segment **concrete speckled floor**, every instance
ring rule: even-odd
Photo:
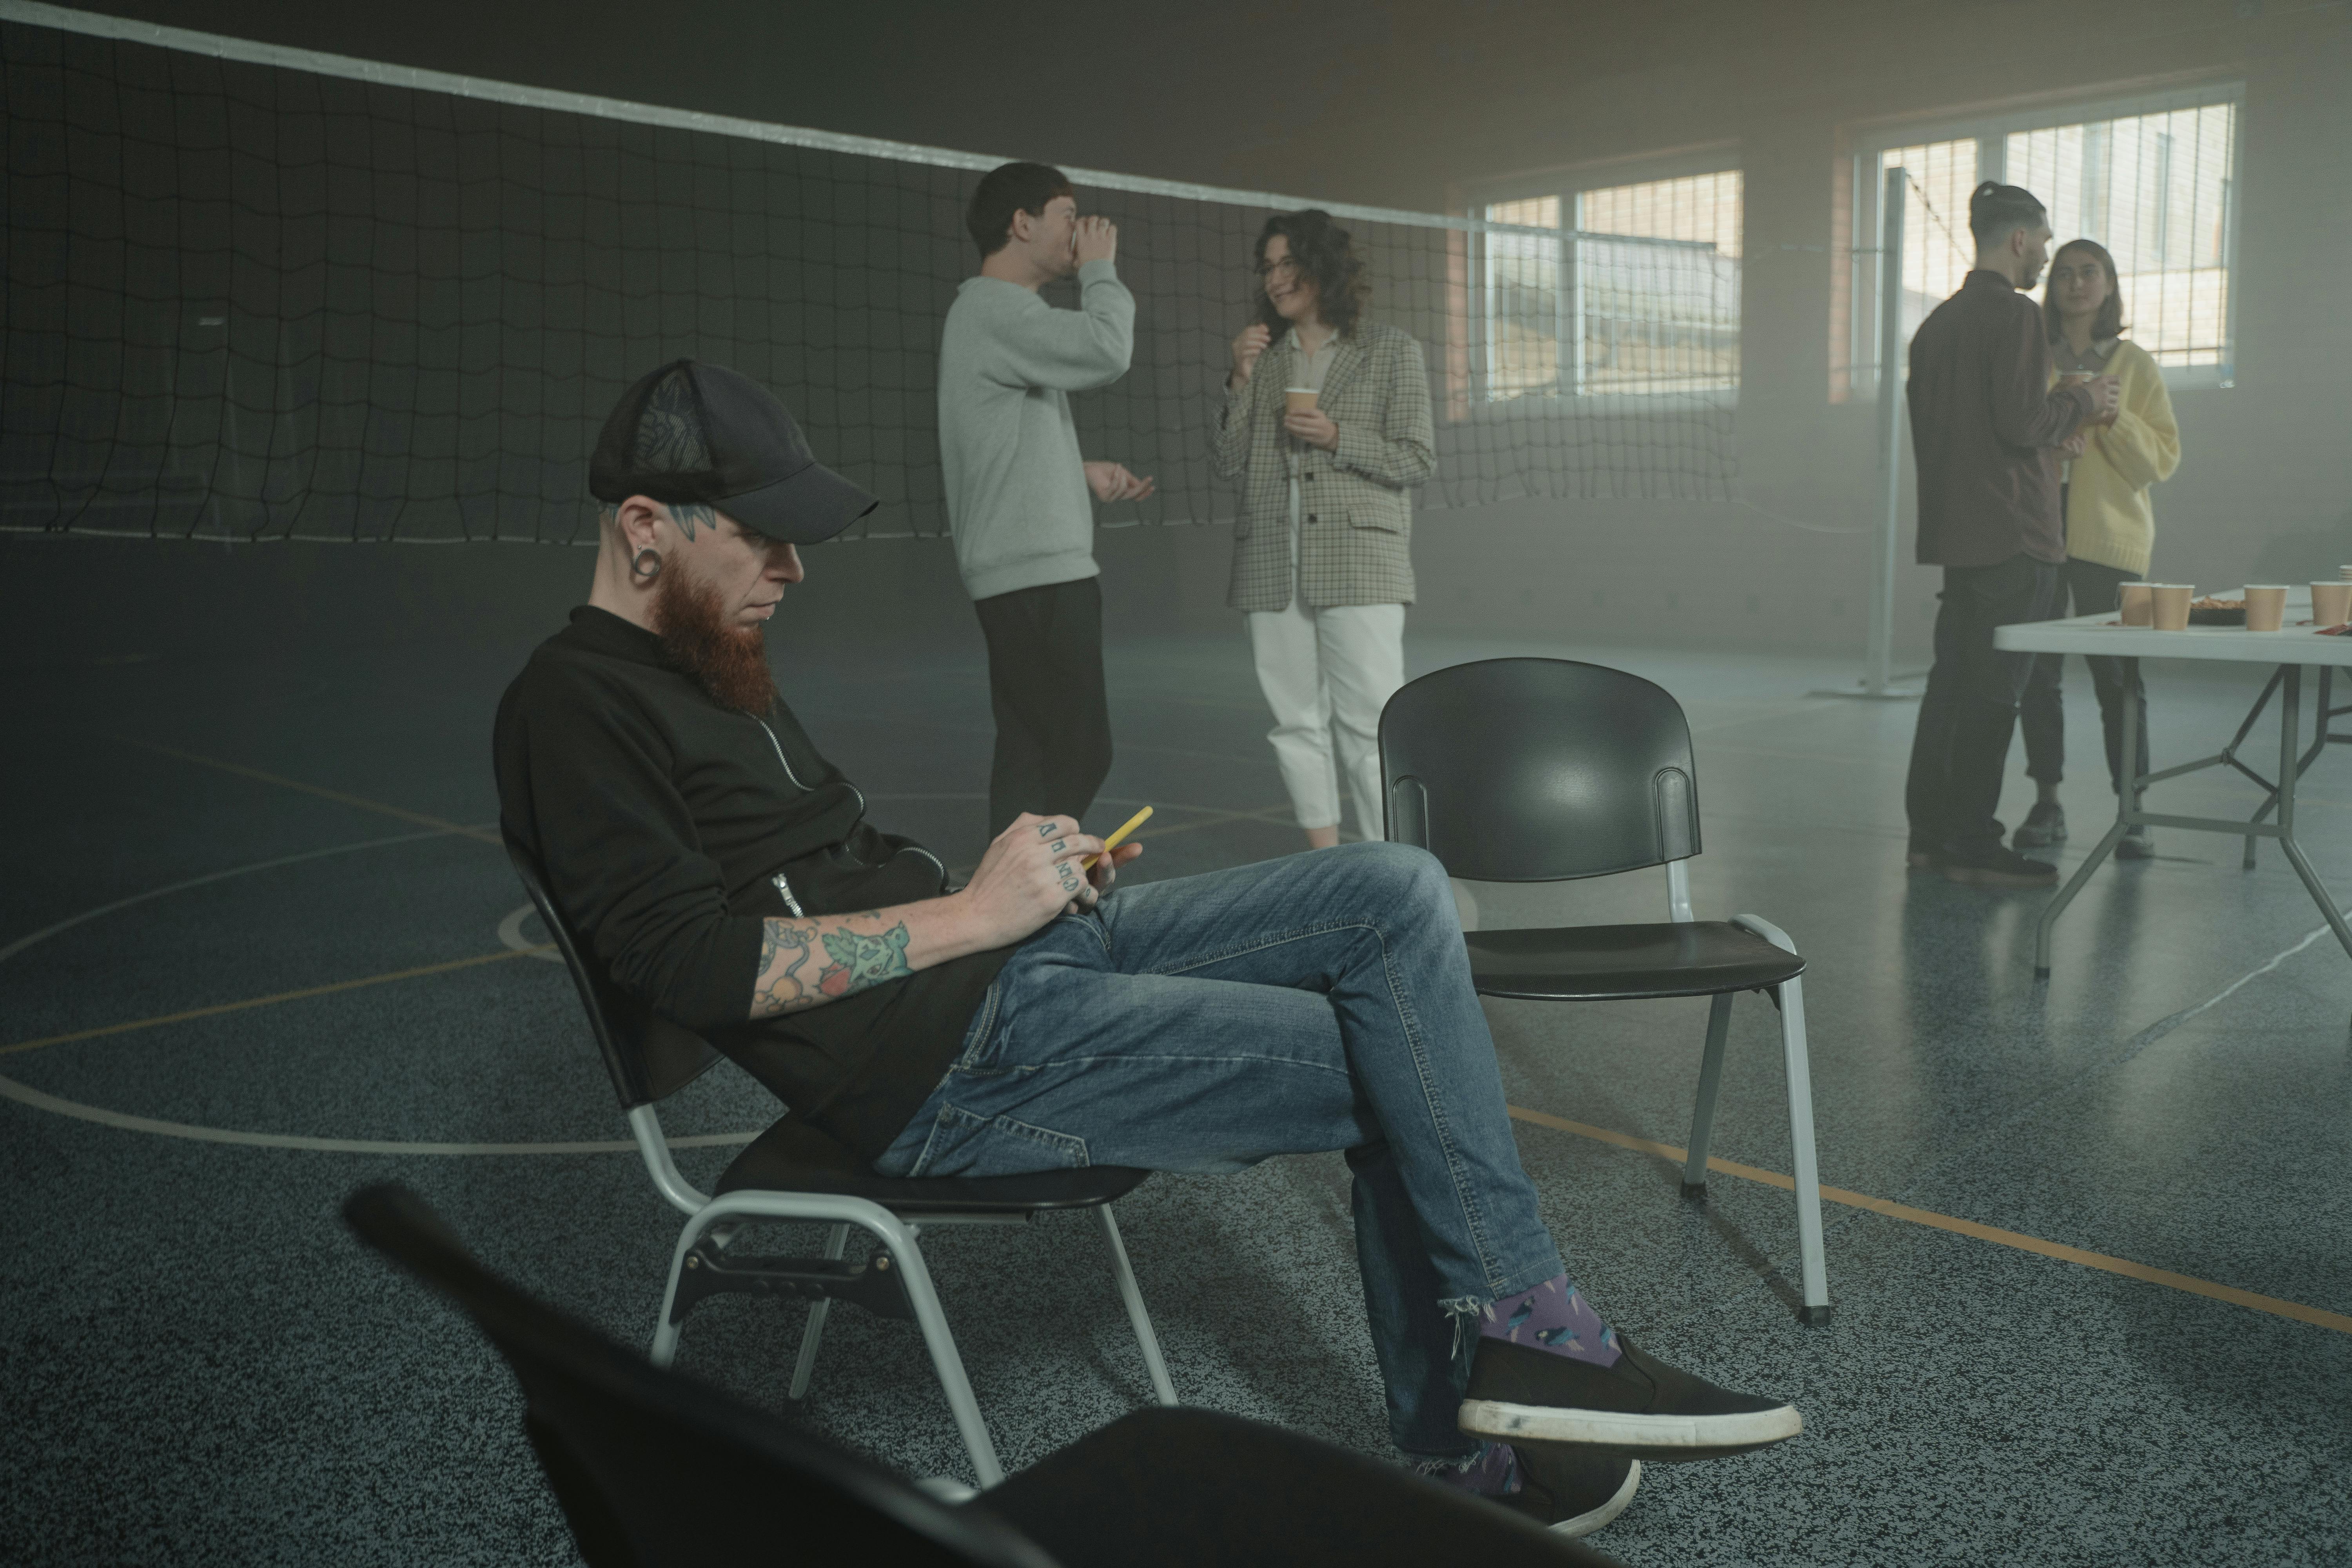
[[[1821,661],[1412,637],[1415,670],[1507,651],[1591,657],[1651,675],[1684,700],[1697,736],[1707,847],[1693,871],[1702,914],[1753,910],[1788,928],[1806,952],[1822,1176],[1837,1187],[2340,1313],[2352,1311],[2352,964],[2329,940],[2274,851],[2244,874],[2234,840],[2163,831],[2157,862],[2105,871],[2062,924],[2053,979],[2032,977],[2033,895],[1998,895],[1904,871],[1901,782],[1914,709],[1808,697],[1848,672]],[[362,1182],[396,1178],[420,1190],[492,1264],[631,1343],[648,1336],[675,1222],[627,1153],[441,1156],[253,1148],[124,1130],[1,1099],[0,1558],[12,1563],[569,1563],[571,1545],[525,1447],[510,1382],[467,1327],[344,1236],[334,1206]],[[1834,1327],[1805,1331],[1789,1315],[1795,1226],[1785,1192],[1722,1175],[1695,1205],[1660,1159],[1524,1122],[1519,1145],[1577,1275],[1621,1327],[1723,1382],[1791,1394],[1809,1423],[1803,1438],[1743,1459],[1652,1468],[1641,1497],[1596,1542],[1632,1564],[2336,1563],[2352,1559],[2352,1334],[1853,1208],[1829,1210]],[[494,953],[520,895],[495,847],[417,822],[489,823],[488,713],[527,644],[387,647],[292,663],[185,659],[54,671],[0,698],[18,762],[0,778],[13,843],[0,897],[0,1046]],[[0,1054],[0,1075],[73,1103],[199,1127],[398,1143],[617,1140],[623,1131],[560,967],[527,956]],[[1381,1452],[1384,1432],[1335,1156],[1274,1161],[1234,1179],[1154,1179],[1121,1206],[1122,1224],[1181,1396]],[[924,1244],[1006,1463],[1026,1463],[1150,1397],[1092,1226],[1065,1215],[1021,1230],[933,1231]],[[1102,812],[1160,806],[1139,875],[1171,876],[1288,851],[1295,843],[1239,634],[1113,645],[1118,753]],[[990,730],[975,637],[906,649],[807,647],[782,631],[776,652],[789,698],[890,826],[976,860]],[[1570,1009],[1498,1003],[1489,1012],[1514,1104],[1670,1145],[1685,1141],[1704,1008],[1654,1002]],[[964,1467],[912,1327],[840,1310],[801,1419],[918,1475]],[[1770,1007],[1739,1003],[1716,1152],[1765,1170],[1788,1170],[1786,1118]],[[681,1365],[780,1410],[798,1314],[720,1300],[689,1323]],[[2225,738],[2260,673],[2150,668],[2159,765]],[[1591,884],[1471,889],[1486,927],[1664,915],[1655,874]],[[723,1066],[664,1108],[674,1134],[746,1131],[774,1117],[766,1093]],[[2352,778],[2331,756],[2311,776],[2304,836],[2322,873],[2352,896]],[[2071,682],[2073,861],[2095,840],[2104,801],[2087,680]],[[2251,810],[2252,790],[2210,774],[2166,787],[2173,810]]]

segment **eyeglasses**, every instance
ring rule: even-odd
[[[1286,257],[1279,259],[1271,261],[1262,260],[1255,264],[1255,272],[1261,278],[1265,278],[1277,271],[1295,271],[1299,264],[1295,257]]]

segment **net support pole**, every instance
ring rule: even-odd
[[[1880,515],[1873,532],[1873,561],[1864,674],[1855,687],[1816,691],[1812,695],[1885,700],[1914,700],[1923,694],[1918,687],[1897,684],[1893,670],[1893,620],[1900,527],[1901,446],[1903,427],[1902,355],[1902,267],[1906,169],[1887,169],[1881,201],[1881,245],[1879,248],[1880,321],[1878,353],[1878,417],[1882,485]]]
[[[1906,170],[1898,167],[1886,170],[1881,205],[1879,393],[1883,512],[1876,531],[1864,689],[1872,696],[1914,695],[1894,690],[1892,664],[1894,602],[1899,530],[1903,400],[1900,370],[1902,352],[1902,285]]]

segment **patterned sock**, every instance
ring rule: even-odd
[[[1415,1471],[1444,1485],[1475,1496],[1498,1498],[1517,1494],[1523,1487],[1515,1450],[1509,1444],[1482,1440],[1477,1453],[1466,1462],[1454,1463],[1439,1460],[1423,1460],[1414,1465]]]
[[[1500,1300],[1482,1310],[1480,1336],[1546,1351],[1603,1367],[1613,1365],[1621,1357],[1615,1334],[1564,1273],[1520,1295]]]

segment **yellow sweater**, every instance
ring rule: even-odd
[[[2105,369],[2120,380],[2120,409],[2114,426],[2095,426],[2086,451],[2072,462],[2066,501],[2066,549],[2069,556],[2144,574],[2149,567],[2155,530],[2148,489],[2175,472],[2181,454],[2177,424],[2161,374],[2150,353],[2127,340],[2119,340]]]

